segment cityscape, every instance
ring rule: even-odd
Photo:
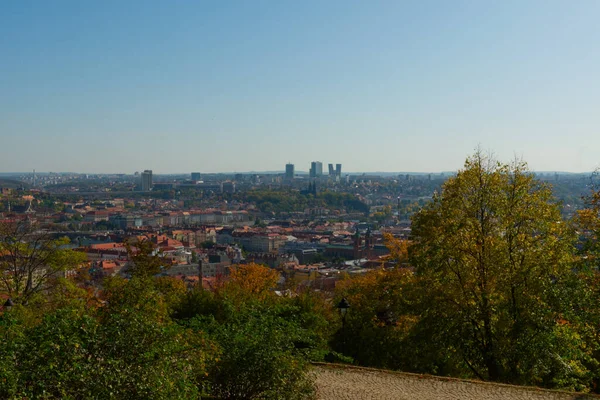
[[[0,6],[0,400],[380,400],[599,399],[600,387],[600,103],[600,0],[527,0],[516,2],[468,1],[322,1],[282,2],[126,0],[114,1],[7,1]]]
[[[343,272],[362,274],[371,269],[377,269],[390,255],[383,236],[389,234],[398,239],[407,240],[411,237],[411,219],[455,173],[343,174],[341,164],[329,164],[325,174],[322,162],[313,161],[307,173],[296,173],[295,164],[287,163],[284,172],[260,174],[251,173],[219,174],[156,175],[149,169],[131,174],[96,175],[69,173],[35,173],[5,176],[0,187],[0,221],[25,221],[38,224],[58,237],[64,235],[70,238],[70,246],[86,253],[98,285],[107,276],[126,273],[129,260],[124,243],[130,235],[149,237],[171,267],[163,273],[186,280],[190,284],[201,282],[204,287],[213,287],[218,276],[227,276],[229,266],[250,261],[282,270],[282,279],[302,277],[306,286],[332,289]],[[537,173],[538,180],[554,184],[556,196],[563,202],[561,212],[568,219],[585,206],[582,199],[593,183],[593,174],[552,173]]]
[[[296,346],[308,346],[317,352],[308,359],[346,364],[351,353],[355,363],[388,369],[415,370],[407,361],[406,339],[417,352],[432,346],[414,338],[392,336],[367,347],[353,335],[375,335],[407,328],[403,319],[404,301],[426,301],[418,292],[408,294],[421,249],[421,241],[452,243],[456,235],[437,231],[451,220],[440,220],[432,227],[425,216],[434,209],[458,206],[444,205],[452,190],[468,185],[461,196],[468,201],[472,189],[477,197],[486,190],[467,176],[474,172],[482,178],[522,179],[526,194],[517,202],[538,202],[528,214],[519,215],[518,205],[495,211],[498,227],[516,217],[522,224],[537,219],[547,225],[534,225],[529,235],[561,235],[560,243],[571,246],[566,221],[579,225],[582,254],[595,254],[586,246],[596,244],[597,173],[533,172],[521,169],[525,164],[476,169],[487,164],[488,156],[478,151],[468,159],[462,171],[437,173],[344,173],[341,164],[311,162],[308,173],[297,172],[294,164],[288,162],[282,172],[213,174],[192,171],[188,174],[155,174],[152,168],[130,174],[26,173],[0,176],[0,266],[6,278],[0,282],[0,292],[5,300],[0,318],[23,315],[35,303],[41,319],[56,295],[65,308],[87,313],[107,312],[117,316],[135,306],[134,315],[149,323],[157,309],[144,310],[144,304],[157,294],[171,328],[184,329],[190,316],[213,318],[230,306],[239,309],[214,326],[204,325],[218,345],[240,347],[250,352],[267,351],[274,368],[285,368],[279,359],[282,353],[300,363],[307,357],[292,350]],[[229,393],[240,372],[260,375],[260,363],[240,359],[235,352],[212,355],[217,361],[198,367],[212,387],[209,393]],[[320,377],[336,380],[329,367],[298,365],[281,373],[296,374],[293,385],[276,389],[294,396],[305,391],[307,397],[313,396],[315,385],[331,398],[338,397],[337,387],[318,380],[314,383],[306,371],[318,371]],[[106,329],[126,330],[124,355],[108,353],[90,364],[96,365],[109,356],[118,359],[134,351],[138,354],[131,362],[136,366],[143,354],[192,340],[196,334],[178,339],[169,334],[131,350],[131,339],[148,334],[150,325],[138,331],[104,322]],[[251,335],[263,335],[263,317],[272,307],[288,307],[309,320],[288,325],[298,316],[279,316],[273,330],[288,329],[286,339],[271,337],[260,351]],[[520,244],[519,255],[530,261],[540,257],[538,245]],[[483,197],[490,208],[514,191],[498,185],[499,193]],[[409,380],[395,390],[420,396],[427,391]],[[372,391],[382,387],[369,377],[355,390]],[[549,247],[542,257],[555,266],[553,244],[539,243],[542,248]],[[278,385],[270,374],[260,378],[264,391]],[[115,338],[101,335],[94,339],[109,349]],[[185,367],[190,350],[174,350]],[[228,336],[243,331],[242,342],[230,343]],[[233,322],[259,306],[258,316]],[[203,346],[195,356],[214,354],[214,348]],[[490,395],[465,388],[473,399]],[[198,384],[188,378],[190,393],[198,393]],[[90,395],[105,390],[87,383]],[[563,279],[569,279],[571,262],[566,262]],[[562,255],[575,254],[577,247],[566,247]],[[299,327],[312,337],[293,336]],[[129,399],[131,389],[126,386],[119,389]],[[472,212],[459,206],[453,212]],[[151,393],[160,393],[160,386],[154,386]],[[140,294],[138,284],[148,285]],[[475,213],[466,220],[477,221]],[[377,361],[370,360],[371,354],[377,354]],[[423,230],[434,228],[431,236]]]

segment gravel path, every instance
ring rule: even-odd
[[[470,399],[501,400],[536,400],[540,399],[567,400],[599,399],[599,397],[579,394],[542,390],[528,387],[521,387],[442,378],[412,374],[399,373],[357,368],[334,367],[319,365],[315,367],[316,373],[317,399],[322,400],[392,400],[417,399],[421,400]]]

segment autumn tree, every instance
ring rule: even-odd
[[[599,171],[593,173],[590,193],[584,197],[585,207],[577,211],[573,219],[573,223],[577,230],[579,240],[577,248],[579,257],[577,265],[577,273],[586,290],[577,297],[577,303],[574,308],[579,318],[579,327],[582,328],[581,339],[592,352],[593,363],[588,363],[598,368],[600,364],[600,309],[598,305],[600,301],[600,188],[596,182]],[[595,386],[600,382],[600,371],[596,371]]]
[[[580,235],[581,244],[580,248],[586,264],[594,269],[598,270],[600,267],[599,258],[600,260],[600,189],[593,187],[589,195],[585,197],[585,207],[577,212],[574,218],[574,221]]]
[[[553,199],[550,187],[536,180],[524,162],[517,161],[505,166],[478,151],[466,161],[464,169],[444,184],[442,191],[413,218],[413,241],[410,259],[421,285],[423,298],[420,327],[425,326],[444,357],[454,357],[478,378],[519,383],[554,385],[573,379],[583,379],[586,371],[575,355],[580,345],[572,334],[567,318],[574,293],[569,293],[573,279],[573,234],[561,218],[559,205]]]
[[[36,226],[24,221],[0,224],[0,291],[5,293],[16,302],[26,302],[34,295],[50,289],[63,272],[77,268],[86,261],[84,254],[66,248],[69,242],[68,238],[54,238],[48,233],[37,230]]]
[[[387,259],[396,262],[399,267],[407,264],[408,260],[408,250],[411,243],[407,240],[395,237],[390,233],[384,233],[383,236],[385,245],[389,252]]]
[[[278,272],[268,267],[254,263],[231,266],[230,273],[228,280],[224,282],[220,290],[222,293],[227,293],[231,296],[236,296],[249,297],[254,299],[263,300],[268,297],[273,295],[272,290],[276,287],[279,277]]]

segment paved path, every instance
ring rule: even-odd
[[[596,396],[550,391],[535,388],[493,384],[434,377],[357,368],[346,368],[332,367],[319,365],[315,367],[316,373],[317,400],[409,400],[417,399],[421,400],[472,399],[497,400],[539,400],[543,399],[560,400],[567,400],[600,399]]]

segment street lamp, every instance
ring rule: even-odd
[[[14,304],[11,298],[8,298],[4,304],[3,307],[6,311],[10,311],[14,305]]]
[[[344,327],[345,319],[346,314],[349,308],[350,308],[350,304],[348,302],[346,298],[342,298],[340,302],[338,303],[337,307],[339,310],[342,317],[342,328]]]

